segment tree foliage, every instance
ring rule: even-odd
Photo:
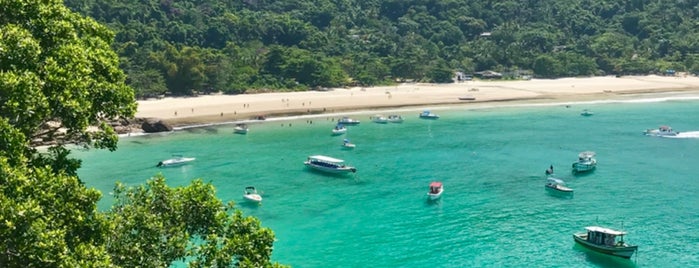
[[[156,176],[144,186],[127,187],[119,184],[115,190],[117,203],[108,211],[98,211],[96,205],[102,195],[99,191],[86,187],[77,176],[80,161],[70,157],[70,151],[62,142],[41,152],[32,145],[37,138],[57,139],[59,133],[65,131],[65,139],[89,147],[116,149],[117,135],[105,120],[133,116],[136,108],[133,91],[125,82],[127,77],[120,68],[118,55],[112,51],[113,32],[95,21],[68,10],[61,1],[0,0],[0,267],[167,267],[176,262],[187,262],[194,267],[277,267],[270,260],[274,238],[272,231],[262,227],[257,219],[244,216],[230,204],[223,205],[216,195],[212,185],[198,180],[187,186],[170,189],[162,176]],[[158,84],[167,81],[181,83],[182,90],[191,90],[207,83],[225,84],[219,79],[229,79],[207,73],[206,68],[222,61],[208,50],[197,46],[180,49],[153,40],[152,46],[166,48],[158,53],[123,44],[120,51],[137,59],[150,58],[163,60],[140,65],[127,56],[122,66],[133,72],[142,68],[148,70],[129,77],[131,82],[149,88],[153,94],[163,90]],[[158,67],[171,72],[169,77],[154,71]],[[139,19],[138,15],[118,13],[128,19]],[[187,26],[179,33],[188,33],[191,27]]]
[[[363,0],[323,1],[282,0],[278,1],[157,1],[153,0],[124,3],[67,0],[67,6],[108,24],[117,32],[116,45],[132,43],[148,53],[160,53],[167,43],[182,52],[195,48],[210,49],[220,60],[212,63],[201,58],[203,54],[187,54],[208,66],[232,66],[233,79],[223,80],[235,85],[235,91],[220,83],[200,83],[193,86],[234,93],[245,92],[246,88],[287,89],[358,83],[369,85],[386,83],[387,73],[359,71],[364,63],[382,63],[395,80],[430,81],[431,70],[445,67],[434,65],[445,61],[449,69],[480,71],[491,69],[498,71],[520,68],[533,70],[537,59],[548,56],[560,66],[589,66],[589,59],[595,59],[596,66],[567,71],[534,74],[547,77],[582,75],[636,73],[643,74],[660,71],[658,62],[673,62],[677,70],[691,71],[693,67],[685,61],[699,53],[696,1],[605,1],[601,0],[545,1],[488,0],[482,1]],[[312,62],[333,64],[339,60],[341,68],[320,68],[315,75],[325,79],[307,79],[283,75],[302,72],[302,66],[291,64],[273,72],[263,67],[276,63],[275,47],[300,51],[313,56]],[[255,51],[258,58],[256,64],[225,52],[229,46]],[[120,52],[133,66],[148,66],[161,59],[135,56]],[[639,68],[629,61],[636,55],[642,56],[649,68]],[[166,62],[185,70],[191,67],[187,63],[169,57]],[[188,94],[176,85],[166,82],[168,90],[175,94]],[[203,67],[204,77],[219,69]],[[162,76],[167,77],[169,71],[161,69]],[[137,95],[144,96],[138,86]]]

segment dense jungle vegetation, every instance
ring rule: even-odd
[[[398,81],[451,82],[455,71],[470,73],[487,70],[498,71],[512,77],[522,72],[545,78],[572,76],[640,74],[657,73],[667,70],[694,72],[699,71],[699,0],[658,1],[640,0],[604,0],[538,1],[492,0],[470,1],[444,0],[251,0],[229,1],[207,0],[158,0],[126,1],[66,0],[66,5],[75,11],[94,18],[116,31],[115,49],[121,60],[121,67],[128,75],[127,83],[135,89],[139,98],[167,93],[182,95],[218,91],[233,94],[254,90],[305,90],[320,87],[336,87],[352,85],[370,86]]]

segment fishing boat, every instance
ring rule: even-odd
[[[247,134],[249,130],[247,124],[236,124],[234,128],[234,133],[239,134]]]
[[[376,115],[371,117],[372,122],[382,124],[388,123],[389,122],[388,118],[382,115]]]
[[[675,131],[670,127],[671,126],[663,125],[656,129],[647,129],[644,133],[645,135],[650,136],[676,136],[680,133]]]
[[[428,110],[425,110],[419,114],[419,118],[426,119],[438,119],[439,117],[439,115],[433,113]]]
[[[188,157],[184,157],[181,155],[173,155],[173,158],[172,158],[158,162],[159,163],[155,166],[158,167],[170,167],[183,165],[190,162],[195,160],[197,158]]]
[[[564,181],[560,179],[552,177],[548,177],[545,185],[545,189],[556,192],[561,193],[573,193],[573,189],[566,187]]]
[[[339,119],[338,120],[338,124],[349,125],[356,125],[360,123],[360,121],[358,120],[347,117],[343,117]]]
[[[623,238],[628,233],[598,226],[590,226],[584,228],[588,231],[585,233],[577,233],[573,235],[574,240],[579,244],[594,251],[628,259],[637,251],[638,246],[634,245],[630,245],[625,242]]]
[[[346,149],[353,149],[357,146],[355,144],[351,143],[349,139],[344,139],[342,145],[343,148]]]
[[[593,170],[596,168],[597,161],[594,157],[595,153],[591,151],[585,151],[578,154],[578,161],[572,164],[572,168],[574,173],[581,172],[585,172]]]
[[[347,128],[343,125],[341,124],[337,124],[332,130],[332,134],[335,135],[341,135],[346,133],[347,132]]]
[[[429,188],[427,195],[430,200],[436,200],[440,198],[444,190],[442,182],[434,181],[430,183]]]
[[[404,121],[402,117],[403,116],[397,115],[389,115],[387,118],[388,122],[393,123],[402,123]]]
[[[249,186],[245,188],[243,198],[247,200],[247,201],[258,202],[258,203],[262,201],[262,198],[260,194],[259,194],[254,186]]]
[[[345,165],[344,160],[322,155],[314,155],[309,157],[304,163],[306,166],[317,170],[332,173],[342,173],[357,172],[355,167]]]

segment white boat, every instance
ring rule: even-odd
[[[627,233],[625,232],[602,227],[596,226],[589,226],[584,228],[588,231],[585,233],[577,233],[573,235],[574,241],[585,247],[598,252],[628,259],[630,259],[633,254],[639,247],[635,245],[629,245],[622,239]]]
[[[356,145],[350,142],[349,139],[344,139],[342,144],[343,148],[348,149],[353,149],[357,146]]]
[[[197,158],[184,157],[180,155],[173,155],[174,157],[169,159],[158,162],[159,163],[155,166],[158,167],[166,167],[179,166],[195,160]]]
[[[342,124],[338,124],[333,128],[332,133],[334,135],[341,135],[346,133],[347,132],[347,128],[343,125]]]
[[[439,117],[439,115],[433,113],[428,110],[425,110],[419,114],[419,118],[428,119],[438,119]]]
[[[644,133],[645,135],[652,136],[676,136],[680,133],[675,131],[669,126],[665,125],[663,125],[656,129],[647,129]]]
[[[236,124],[234,128],[234,133],[239,134],[247,134],[249,130],[247,124]]]
[[[591,116],[595,114],[591,111],[587,109],[585,109],[581,112],[581,116]]]
[[[306,166],[318,170],[331,173],[343,173],[356,172],[356,168],[351,166],[344,165],[344,160],[322,155],[314,155],[309,157],[304,163]]]
[[[430,200],[435,200],[440,198],[444,190],[442,182],[434,181],[432,182],[431,182],[429,186],[429,190],[427,194]]]
[[[397,115],[389,115],[387,118],[388,122],[393,123],[402,123],[404,121],[402,117],[403,116]]]
[[[547,190],[551,190],[556,192],[565,193],[573,193],[573,189],[566,187],[564,181],[560,179],[552,177],[548,177],[546,182],[545,187]]]
[[[573,173],[574,172],[583,172],[590,171],[596,168],[597,161],[594,157],[595,153],[591,151],[585,151],[578,154],[578,161],[572,164]]]
[[[261,195],[257,192],[256,188],[252,186],[248,186],[247,188],[246,186],[244,193],[243,198],[249,201],[256,202],[260,202],[263,200],[262,199]]]
[[[349,125],[356,125],[360,123],[360,121],[358,120],[347,117],[343,117],[339,119],[338,120],[338,124]]]
[[[383,124],[388,123],[388,118],[382,115],[376,115],[371,117],[372,122]]]

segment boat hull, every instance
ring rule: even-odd
[[[159,162],[156,166],[159,167],[172,167],[181,166],[189,163],[195,160],[195,158],[183,158],[179,159],[170,159]]]
[[[255,202],[261,202],[262,200],[261,196],[258,194],[246,194],[242,197],[248,201]]]
[[[564,193],[568,194],[569,193],[573,193],[573,189],[563,186],[554,186],[546,185],[545,188],[550,191],[560,193]]]
[[[587,234],[574,234],[573,237],[576,242],[581,245],[587,248],[597,252],[614,256],[630,259],[633,254],[637,249],[637,246],[604,246],[591,243],[587,241]]]
[[[432,200],[436,200],[441,198],[442,192],[438,192],[440,193],[429,193],[427,194],[429,199]]]
[[[596,167],[596,163],[573,163],[572,166],[573,171],[576,172],[585,172],[594,170]]]

